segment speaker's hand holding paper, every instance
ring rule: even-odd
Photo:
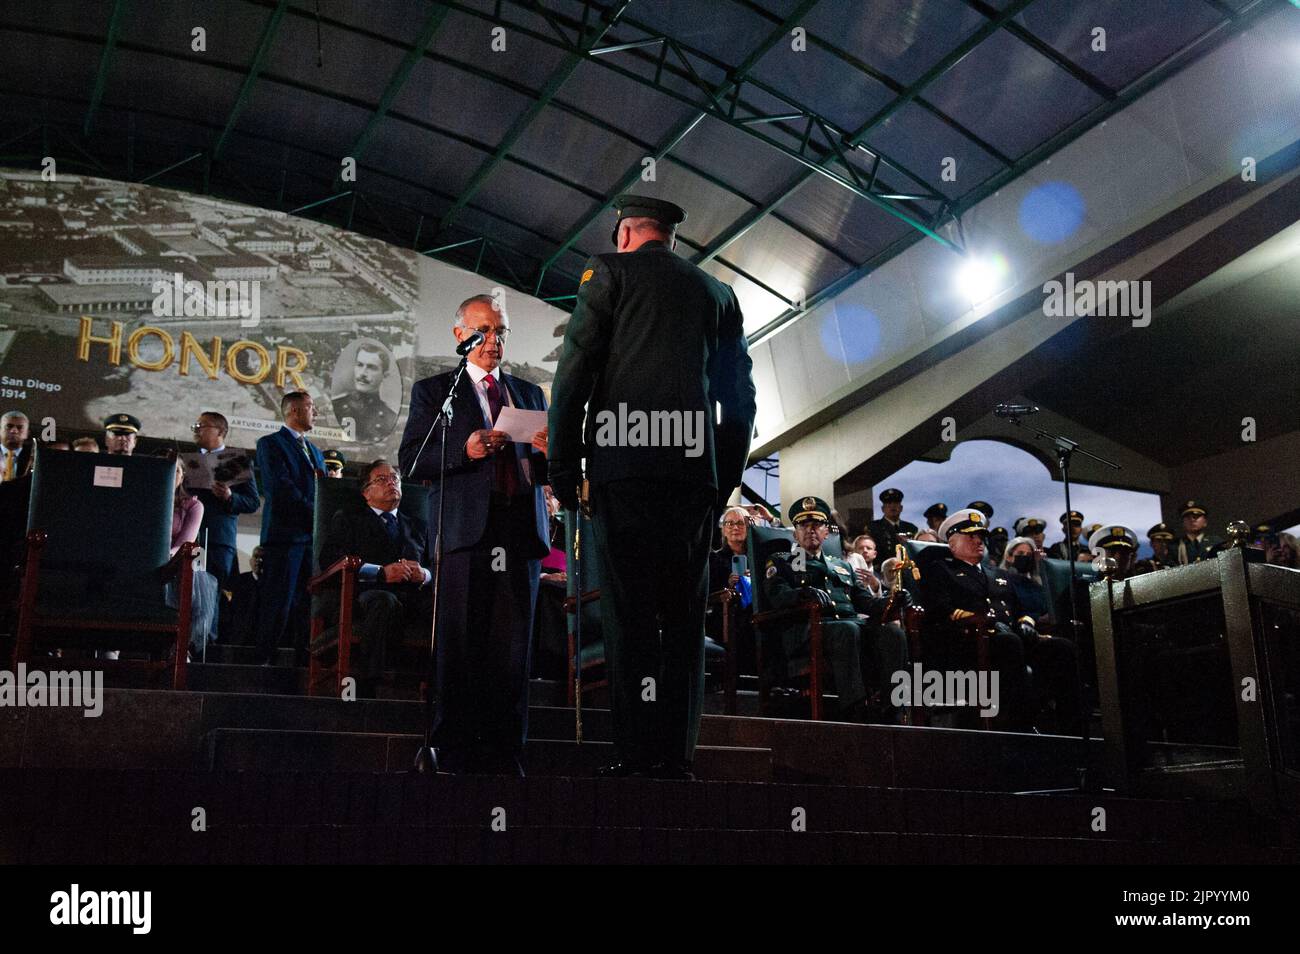
[[[538,410],[524,410],[509,406],[503,406],[493,426],[494,430],[507,433],[513,442],[530,444],[534,438],[547,424],[547,412]]]

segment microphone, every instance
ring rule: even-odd
[[[483,343],[485,339],[484,335],[480,332],[476,331],[472,331],[471,335],[459,343],[456,348],[456,355],[463,357]]]
[[[1004,418],[1018,417],[1040,412],[1040,407],[1029,405],[1007,404],[999,404],[994,409],[994,413],[997,417]]]

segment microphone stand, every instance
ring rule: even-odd
[[[433,694],[437,671],[436,655],[440,585],[442,564],[447,432],[454,415],[453,404],[457,388],[464,373],[468,359],[468,349],[456,369],[446,398],[438,415],[430,427],[412,463],[412,472],[435,429],[441,426],[441,441],[438,486],[439,492],[432,587],[432,618],[428,670],[424,691],[425,724],[424,739],[414,761],[413,772],[430,776],[438,771],[438,760],[432,741],[434,711]]]
[[[1071,507],[1069,469],[1071,457],[1075,451],[1116,470],[1122,470],[1121,465],[1083,449],[1078,443],[1063,436],[1052,434],[1035,426],[1026,424],[1014,413],[1005,418],[1013,424],[1033,431],[1036,436],[1052,444],[1055,449],[1064,487],[1066,510],[1067,535],[1065,545],[1069,563],[1070,632],[1077,646],[1078,638],[1078,617],[1075,580],[1075,555],[1076,545],[1069,539],[1068,531]],[[1077,771],[1078,783],[1076,789],[1058,790],[1048,790],[1031,794],[1043,794],[1062,791],[1088,791],[1089,773],[1091,763],[1090,744],[1090,708],[1085,699],[1082,667],[1076,666],[1077,689],[1082,710],[1081,759]]]

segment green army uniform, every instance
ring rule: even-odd
[[[658,773],[657,766],[689,774],[703,705],[704,631],[709,546],[719,510],[739,483],[748,453],[757,406],[741,311],[733,290],[675,253],[663,241],[650,241],[631,251],[593,256],[585,265],[553,382],[549,412],[548,472],[556,495],[567,509],[574,507],[584,459],[591,488],[593,551],[599,563],[600,609],[610,681],[611,712],[618,763],[608,767],[610,774]],[[619,217],[645,216],[673,226],[686,213],[670,203],[635,196],[618,197]]]
[[[764,572],[764,594],[772,609],[784,609],[808,603],[808,589],[822,590],[830,596],[831,605],[822,609],[822,635],[824,654],[830,668],[842,714],[859,708],[868,695],[863,672],[873,673],[872,681],[886,698],[890,674],[907,666],[907,643],[905,634],[897,624],[880,625],[877,621],[889,597],[876,597],[860,584],[850,563],[821,551],[813,555],[796,549],[786,554],[777,554],[768,560]],[[780,635],[788,674],[809,657],[809,626],[800,622],[785,628]],[[807,497],[790,518],[795,521],[811,510],[824,507],[828,515],[830,510],[820,498]],[[862,619],[859,614],[875,618]]]

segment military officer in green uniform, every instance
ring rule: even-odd
[[[1207,525],[1207,514],[1205,508],[1193,500],[1188,500],[1181,506],[1180,511],[1183,527],[1183,533],[1171,547],[1170,558],[1171,565],[1186,565],[1213,558],[1222,547],[1224,540],[1204,531]]]
[[[594,559],[599,563],[600,609],[609,673],[616,761],[601,774],[690,778],[703,700],[703,654],[708,555],[713,529],[744,469],[757,408],[740,306],[732,289],[674,253],[677,226],[687,213],[669,201],[624,194],[615,200],[618,217],[612,238],[618,253],[593,256],[584,267],[553,383],[549,413],[548,472],[555,495],[569,512],[578,508],[584,461],[590,488]]]
[[[1147,538],[1153,552],[1152,557],[1145,561],[1152,570],[1166,568],[1174,564],[1170,552],[1175,536],[1166,523],[1161,522],[1152,526],[1147,533]]]
[[[830,506],[818,496],[801,498],[792,511],[796,550],[769,558],[764,571],[765,596],[774,610],[814,602],[822,608],[822,644],[839,700],[839,717],[844,720],[897,722],[901,713],[890,707],[889,690],[892,674],[907,667],[907,638],[898,623],[879,623],[888,595],[877,597],[861,585],[849,562],[824,552],[821,546],[830,533]],[[784,661],[791,669],[808,660],[809,628],[801,621],[786,628],[781,635]],[[865,672],[880,695],[879,707],[868,708]],[[899,598],[904,606],[911,602],[910,593],[900,588]]]
[[[882,506],[882,516],[867,525],[867,533],[875,540],[877,549],[877,567],[886,559],[895,556],[895,548],[903,536],[912,537],[919,531],[916,525],[901,519],[904,495],[902,491],[896,488],[889,488],[882,491],[879,496]]]
[[[353,391],[333,396],[331,400],[335,418],[342,427],[345,418],[351,418],[355,423],[354,441],[358,443],[369,444],[382,442],[392,434],[397,421],[397,413],[380,397],[380,387],[389,370],[390,356],[381,344],[369,339],[361,339],[357,344],[353,370]]]

